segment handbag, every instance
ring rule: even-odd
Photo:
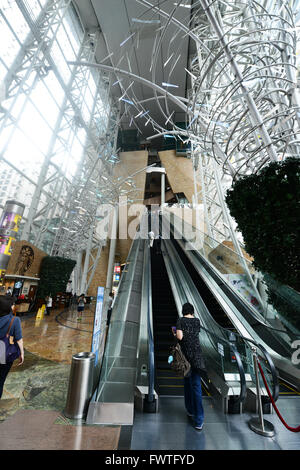
[[[20,350],[19,346],[15,342],[11,344],[10,341],[9,333],[12,325],[14,321],[15,317],[13,317],[10,323],[6,334],[4,337],[0,338],[0,364],[6,364],[12,362],[20,356]]]
[[[191,366],[182,351],[180,344],[178,342],[172,346],[171,349],[171,355],[173,359],[170,364],[172,369],[178,376],[185,377],[188,375],[191,369]]]

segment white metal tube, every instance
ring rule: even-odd
[[[113,276],[113,271],[115,259],[116,245],[117,238],[118,222],[118,208],[119,207],[115,206],[112,212],[112,221],[111,232],[110,247],[108,264],[107,273],[106,288],[110,290],[110,292],[112,288]]]

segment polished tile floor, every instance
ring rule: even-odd
[[[280,421],[275,413],[265,415],[264,419],[272,423],[275,429],[275,436],[271,438],[258,435],[250,429],[248,423],[251,418],[256,416],[250,413],[226,415],[217,409],[213,404],[212,398],[208,397],[203,398],[205,413],[205,423],[201,432],[195,430],[185,412],[182,398],[168,397],[159,398],[159,414],[144,414],[136,411],[132,435],[131,449],[138,450],[142,449],[155,450],[261,450],[300,450],[300,433],[289,432]],[[295,427],[300,425],[300,399],[293,397],[288,398],[280,398],[277,403],[278,408],[289,426]]]
[[[71,310],[65,313],[54,311],[40,320],[36,320],[35,316],[21,317],[25,351],[25,360],[23,366],[18,366],[16,361],[7,378],[0,404],[0,450],[88,450],[113,450],[118,448],[120,426],[86,426],[83,420],[72,421],[66,418],[63,413],[66,402],[70,366],[73,354],[83,351],[90,351],[94,316],[93,309],[86,308],[82,320],[77,321],[77,311]]]
[[[119,426],[86,425],[84,420],[73,421],[66,418],[63,413],[66,401],[69,374],[72,355],[82,351],[90,351],[94,314],[92,308],[85,311],[82,321],[78,321],[76,312],[71,309],[67,312],[53,311],[49,317],[38,320],[33,317],[21,317],[25,348],[25,363],[19,367],[15,364],[8,376],[0,406],[0,450],[105,450],[112,451],[118,448],[136,450],[199,450],[300,450],[300,433],[293,433],[287,430],[274,413],[264,417],[274,424],[276,433],[273,438],[262,437],[250,430],[248,424],[251,414],[233,415],[225,415],[216,409],[210,397],[204,397],[205,417],[205,424],[202,432],[195,431],[185,413],[182,397],[159,398],[159,414],[145,414],[135,411],[134,424],[124,440],[124,429]],[[290,426],[300,426],[300,397],[283,397],[276,402],[284,418]]]

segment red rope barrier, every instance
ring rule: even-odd
[[[261,366],[259,362],[258,363],[259,369],[262,376],[263,380],[265,386],[270,399],[275,410],[279,418],[284,425],[287,429],[293,432],[300,432],[300,426],[299,426],[295,428],[288,426],[287,424],[282,417],[275,403],[268,386],[266,380]]]

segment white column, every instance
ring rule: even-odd
[[[89,237],[86,248],[85,254],[85,258],[83,272],[81,280],[80,295],[83,293],[86,295],[87,294],[86,290],[87,284],[87,278],[89,269],[90,257],[92,249],[93,236],[94,228],[92,224],[89,231]]]
[[[108,265],[107,276],[106,287],[110,292],[112,288],[113,276],[113,271],[115,258],[116,244],[117,238],[118,216],[118,206],[114,206],[116,207],[113,209],[111,234],[110,247]]]
[[[165,202],[165,173],[161,173],[161,206],[163,206]]]

